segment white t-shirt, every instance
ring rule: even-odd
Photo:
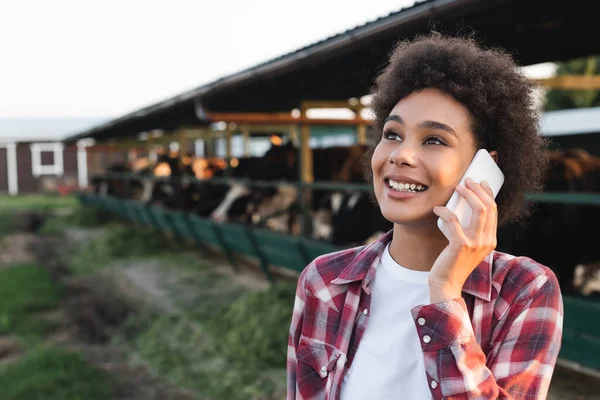
[[[428,272],[409,270],[396,263],[390,255],[388,244],[382,255],[372,287],[371,302],[367,327],[360,342],[353,362],[343,379],[341,390],[341,400],[393,400],[404,399],[419,400],[432,398],[425,371],[423,356],[415,324],[410,310],[417,305],[430,304],[428,277]]]

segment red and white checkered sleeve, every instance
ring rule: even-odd
[[[304,269],[299,278],[297,284],[296,292],[288,338],[287,359],[287,400],[298,400],[297,393],[297,386],[296,377],[297,363],[296,350],[298,347],[301,335],[303,322],[303,317],[306,299],[305,277],[308,267]]]
[[[430,389],[434,399],[537,399],[541,400],[546,398],[555,364],[559,353],[562,335],[563,307],[559,286],[554,275],[546,273],[524,286],[519,295],[497,322],[492,335],[493,340],[489,354],[485,354],[476,340],[466,305],[463,298],[429,305],[415,307],[412,312],[421,342]]]

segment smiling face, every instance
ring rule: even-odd
[[[435,223],[437,217],[432,211],[435,206],[446,204],[476,152],[475,140],[472,132],[468,110],[452,97],[437,89],[427,88],[411,94],[398,102],[386,120],[383,130],[381,140],[374,151],[371,162],[373,177],[374,191],[384,217],[392,222],[399,224],[410,224]]]

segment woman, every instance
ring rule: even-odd
[[[375,197],[384,217],[394,223],[394,228],[375,243],[318,257],[302,273],[298,282],[288,345],[288,399],[519,399],[545,399],[560,347],[563,309],[559,286],[552,271],[527,257],[517,257],[495,251],[497,224],[515,220],[521,215],[525,191],[540,190],[547,162],[544,142],[537,133],[538,116],[533,106],[532,87],[509,56],[501,51],[480,49],[471,39],[447,38],[434,34],[398,44],[391,56],[389,66],[378,76],[373,92],[374,128],[371,133],[368,174],[373,184]],[[487,149],[505,174],[505,183],[495,201],[486,182],[456,187],[477,150]],[[463,229],[453,213],[444,207],[455,189],[474,210],[470,226]],[[451,232],[449,241],[437,227],[438,216],[447,223]]]

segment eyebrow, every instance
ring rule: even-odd
[[[457,136],[456,132],[449,126],[443,123],[435,121],[427,120],[419,123],[417,127],[424,129],[428,129],[443,130],[455,136]],[[404,121],[400,116],[395,114],[392,114],[385,119],[384,123],[390,121],[394,121],[404,125]]]

